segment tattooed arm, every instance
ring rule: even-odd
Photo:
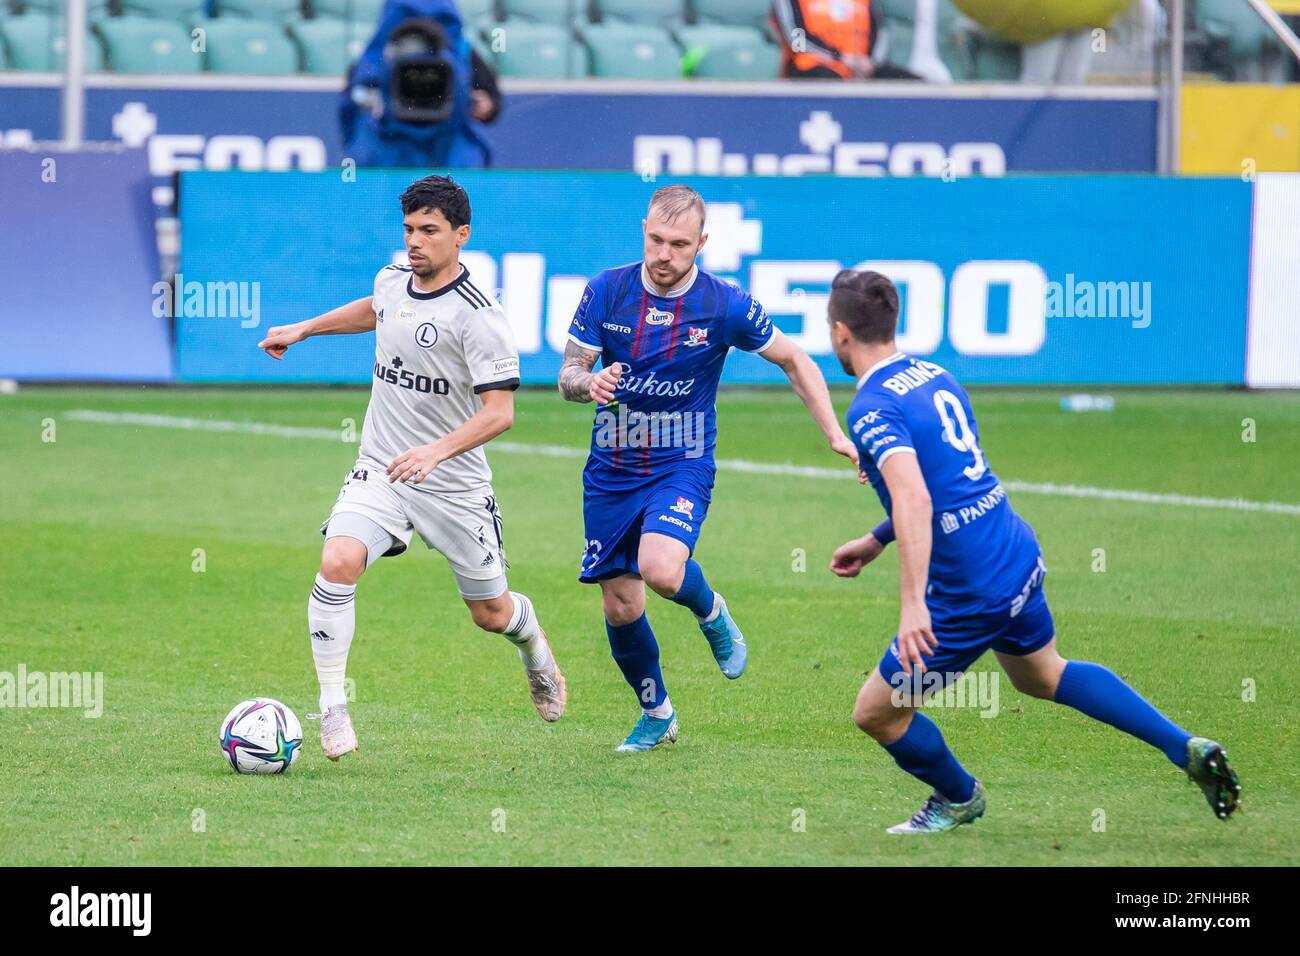
[[[569,341],[566,346],[558,382],[559,393],[568,401],[584,403],[590,401],[607,404],[614,400],[616,386],[622,370],[620,363],[614,363],[597,373],[592,371],[600,352]]]

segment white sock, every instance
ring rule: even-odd
[[[308,621],[314,661],[320,687],[319,705],[322,713],[327,713],[330,707],[346,704],[345,684],[347,659],[355,628],[355,586],[330,582],[317,574],[308,605]]]
[[[673,709],[670,699],[666,696],[662,704],[656,707],[650,708],[643,708],[644,713],[649,716],[660,719],[666,719],[673,713]]]
[[[505,637],[519,648],[520,659],[528,670],[538,670],[544,667],[550,662],[551,658],[547,644],[542,638],[541,631],[533,605],[529,598],[516,592],[510,592],[514,607],[510,623],[504,633]]]
[[[720,613],[721,604],[719,595],[715,590],[713,606],[710,613],[705,617],[696,619],[702,623],[709,623],[716,619]]]

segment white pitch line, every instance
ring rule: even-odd
[[[1010,492],[1063,497],[1087,498],[1159,505],[1300,515],[1300,504],[1184,495],[1075,485],[1004,480],[1002,486]],[[341,441],[341,429],[316,428],[243,421],[223,420],[79,409],[66,414],[71,420],[110,424],[211,432],[262,435],[286,438]],[[853,480],[856,476],[846,468],[830,468],[718,458],[717,469],[750,474],[844,480]],[[587,458],[586,448],[495,440],[489,446],[492,452],[576,459]]]

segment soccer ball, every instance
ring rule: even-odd
[[[243,701],[231,710],[222,723],[219,740],[223,754],[235,772],[246,774],[276,774],[285,772],[299,756],[303,737],[301,724],[291,709],[277,700],[261,697]]]

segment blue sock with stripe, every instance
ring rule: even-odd
[[[1056,702],[1069,706],[1096,720],[1106,723],[1159,749],[1179,768],[1186,769],[1187,761],[1186,745],[1192,735],[1172,722],[1109,669],[1096,663],[1072,660],[1067,663],[1061,677],[1054,698]]]
[[[701,567],[692,559],[688,559],[685,565],[685,570],[682,584],[670,600],[689,609],[699,618],[706,618],[712,613],[714,602],[714,593],[706,582]]]
[[[894,759],[900,768],[929,785],[942,796],[953,803],[964,803],[972,798],[974,789],[974,778],[964,770],[946,744],[938,727],[920,711],[914,711],[907,731],[897,741],[882,746]]]
[[[612,655],[635,694],[642,709],[656,716],[668,716],[661,712],[669,702],[661,671],[658,644],[644,612],[637,620],[625,625],[615,625],[605,621]]]

